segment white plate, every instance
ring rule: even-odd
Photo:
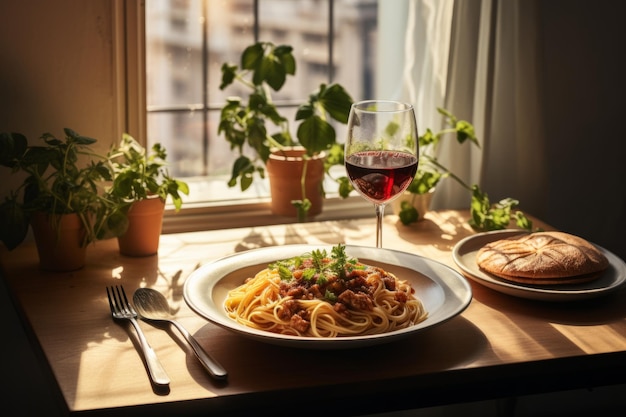
[[[479,269],[475,259],[476,254],[481,247],[493,241],[507,238],[525,232],[518,230],[503,230],[476,234],[463,239],[456,244],[453,250],[453,259],[465,275],[475,281],[497,291],[514,296],[523,298],[547,301],[570,301],[597,297],[615,290],[626,281],[626,264],[617,256],[601,247],[595,245],[607,258],[609,262],[609,267],[599,279],[591,282],[567,285],[537,286],[521,284],[507,281]]]
[[[355,246],[346,246],[346,253],[364,263],[379,266],[410,282],[429,314],[427,319],[411,327],[377,335],[355,336],[331,338],[302,337],[278,334],[246,327],[229,318],[224,309],[223,304],[228,291],[242,284],[246,278],[253,276],[272,262],[304,254],[315,249],[326,249],[329,254],[333,246],[288,245],[284,246],[261,248],[232,255],[204,265],[190,275],[184,284],[184,299],[192,310],[213,323],[241,335],[265,342],[286,346],[316,349],[338,349],[387,343],[422,331],[445,322],[459,314],[468,306],[472,298],[471,288],[468,282],[461,274],[441,263],[408,253],[390,250]]]

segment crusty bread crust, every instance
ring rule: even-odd
[[[583,238],[562,232],[536,232],[522,234],[488,243],[479,250],[476,257],[476,262],[481,269],[492,274],[512,281],[536,284],[574,283],[590,281],[598,278],[608,266],[608,259],[594,246]]]

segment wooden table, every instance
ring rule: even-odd
[[[473,300],[464,313],[438,327],[394,343],[358,349],[333,351],[303,350],[266,344],[235,335],[208,322],[189,310],[182,296],[185,278],[201,264],[237,252],[266,246],[296,244],[349,244],[369,246],[374,245],[374,219],[360,219],[163,235],[158,256],[138,258],[120,256],[115,241],[100,241],[88,251],[87,268],[71,273],[46,273],[39,270],[34,246],[28,244],[1,254],[2,272],[22,317],[37,342],[68,414],[87,412],[91,415],[150,413],[154,415],[259,415],[270,410],[276,415],[352,415],[577,388],[626,382],[626,290],[622,289],[606,297],[572,303],[550,303],[510,297],[472,282]],[[171,379],[169,392],[161,392],[150,385],[141,357],[134,329],[112,321],[104,287],[122,283],[128,293],[145,286],[161,290],[178,309],[177,319],[197,337],[202,345],[228,369],[228,382],[212,381],[174,329],[163,331],[144,322],[140,323]],[[467,224],[467,211],[444,211],[428,213],[426,220],[410,227],[402,226],[394,215],[385,217],[384,245],[388,248],[419,254],[456,268],[450,253],[456,242],[473,233]],[[537,226],[549,227],[536,220]]]

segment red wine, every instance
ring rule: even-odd
[[[391,151],[366,151],[352,154],[346,158],[345,164],[348,175],[354,187],[366,198],[376,203],[383,203],[405,190],[410,184],[416,172],[418,163],[417,156],[401,152]]]

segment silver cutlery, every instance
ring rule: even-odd
[[[136,330],[145,359],[150,377],[155,385],[164,386],[169,385],[170,381],[168,376],[158,359],[155,352],[149,344],[136,319],[137,313],[128,301],[126,294],[122,286],[114,286],[116,287],[106,288],[110,307],[113,318],[119,321],[126,320],[130,321]]]
[[[196,356],[207,371],[216,379],[227,379],[227,371],[214,359],[209,355],[189,332],[172,317],[169,305],[165,297],[159,292],[150,288],[140,288],[133,294],[133,302],[141,318],[147,321],[160,322],[168,322],[175,326],[187,341],[193,350]]]

